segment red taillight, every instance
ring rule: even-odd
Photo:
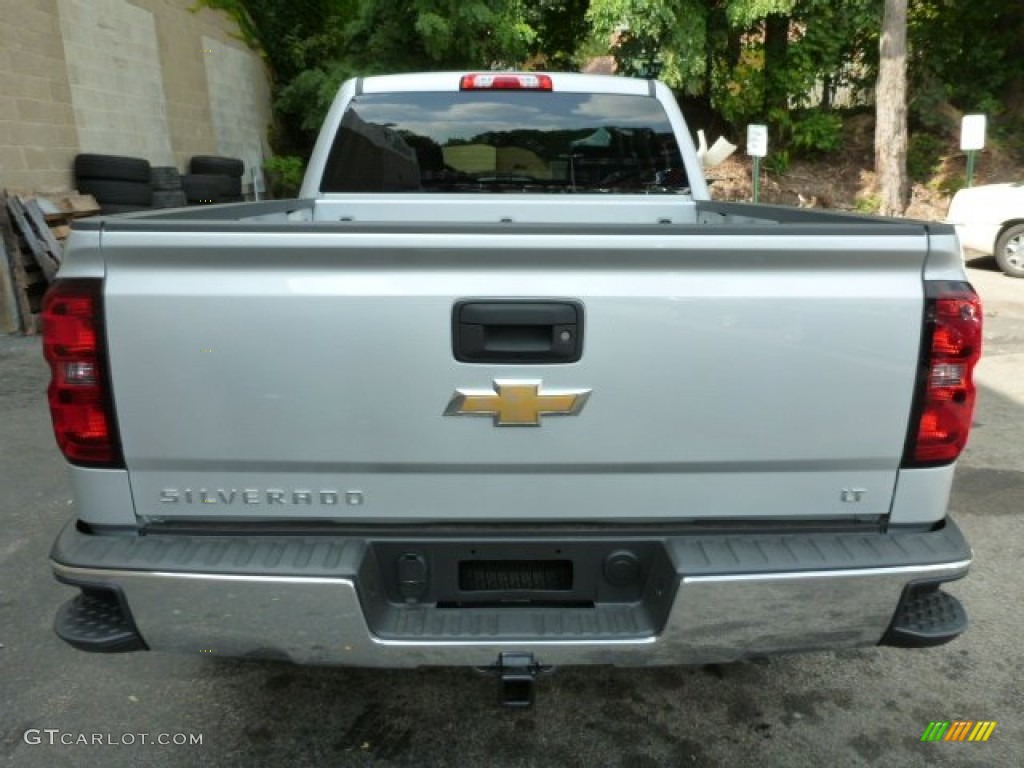
[[[113,419],[101,325],[101,284],[99,280],[71,279],[56,281],[48,291],[43,302],[43,328],[44,354],[51,367],[51,380],[48,396],[56,440],[64,456],[73,463],[92,466],[113,467],[122,466],[121,454]]]
[[[460,90],[531,90],[552,91],[552,81],[550,76],[541,74],[515,74],[493,73],[463,75],[460,81]]]
[[[954,461],[965,447],[972,422],[976,391],[973,379],[973,370],[980,357],[982,341],[982,310],[979,298],[968,283],[930,282],[926,284],[925,345],[915,411],[918,417],[912,429],[904,466],[933,466]]]

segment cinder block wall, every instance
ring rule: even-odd
[[[238,30],[226,15],[206,9],[190,13],[194,0],[0,0],[0,157],[0,186],[42,189],[66,188],[72,185],[71,163],[76,152],[92,152],[140,156],[157,165],[175,165],[185,171],[188,157],[197,154],[225,154],[242,157],[248,167],[260,161],[271,116],[268,76],[260,58],[232,35]]]
[[[56,0],[0,0],[0,84],[0,186],[55,187],[70,184],[70,162],[79,147]]]

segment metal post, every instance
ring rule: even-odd
[[[759,198],[759,188],[760,166],[760,156],[753,156],[753,202],[758,204]]]
[[[972,188],[975,163],[976,150],[967,150],[966,188]]]

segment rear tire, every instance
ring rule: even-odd
[[[1002,271],[1009,276],[1019,278],[1024,278],[1024,224],[1016,224],[1005,229],[1000,235],[997,240],[994,254],[997,262]]]

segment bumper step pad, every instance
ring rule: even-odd
[[[892,624],[883,639],[881,645],[911,648],[937,646],[951,641],[967,630],[968,620],[966,612],[959,600],[946,592],[934,588],[926,591],[916,590],[908,592],[897,611]]]
[[[148,650],[137,629],[125,602],[116,590],[106,588],[100,589],[84,588],[81,593],[67,602],[59,609],[55,622],[55,631],[60,638],[79,650],[104,653],[112,653]]]

